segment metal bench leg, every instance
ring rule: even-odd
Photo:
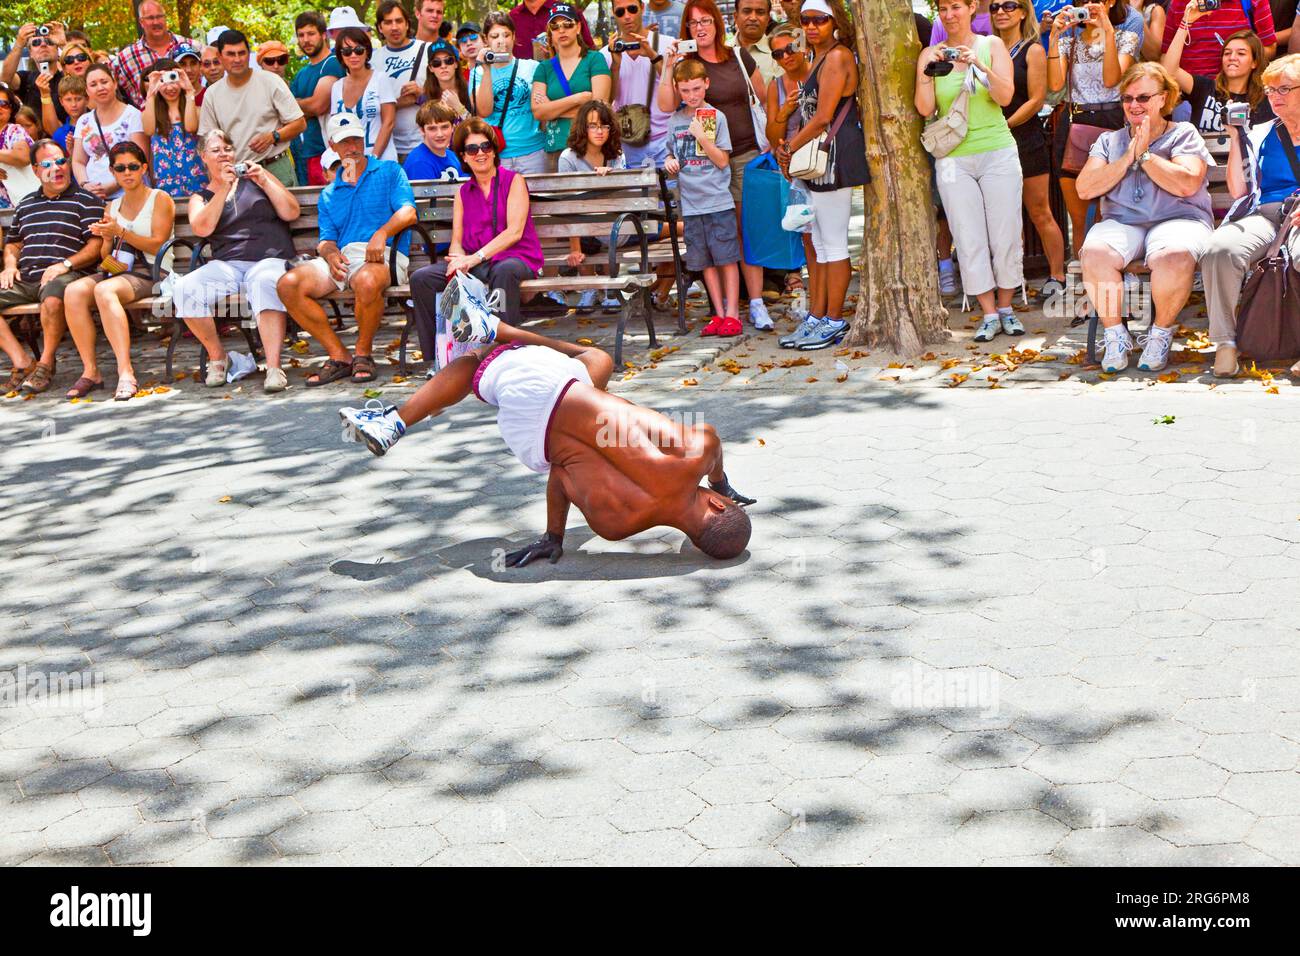
[[[173,329],[169,341],[166,359],[166,373],[169,385],[174,380],[173,365],[175,351],[185,328],[184,322],[178,318],[173,318]]]
[[[1097,339],[1100,322],[1098,314],[1094,311],[1090,313],[1088,320],[1087,349],[1086,357],[1088,364],[1096,364],[1098,360],[1096,352]]]
[[[658,344],[654,324],[650,298],[650,287],[644,287],[632,296],[632,301],[636,301],[646,324],[649,340],[650,348],[656,348]]]
[[[330,304],[335,317],[334,322],[334,329],[341,332],[344,328],[344,323],[339,304],[337,300],[328,300]]]
[[[402,330],[399,342],[399,365],[398,374],[404,377],[407,375],[407,348],[410,331],[414,321],[413,308],[404,302],[402,306],[406,318],[406,322]]]
[[[263,352],[260,339],[260,331],[257,327],[249,328],[241,323],[240,327],[250,351],[250,354],[256,363],[258,362]]]

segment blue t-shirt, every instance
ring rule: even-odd
[[[513,158],[528,155],[542,149],[545,144],[545,136],[532,112],[531,101],[533,79],[538,66],[537,60],[519,59],[492,68],[493,98],[493,113],[485,118],[490,124],[501,126],[506,145],[501,154],[502,158]],[[469,93],[472,101],[480,84],[482,67],[475,66],[469,76]],[[507,88],[517,63],[518,68],[509,100],[509,105],[503,124],[501,113],[507,102]]]
[[[67,144],[68,137],[72,132],[74,128],[74,124],[70,122],[66,122],[55,130],[51,137],[55,141],[64,148],[65,152],[70,154],[71,151]]]
[[[424,142],[409,153],[403,165],[408,181],[441,179],[445,170],[450,168],[456,171],[458,178],[465,178],[465,174],[455,154],[450,149],[441,157],[434,153]]]
[[[340,248],[355,242],[368,242],[374,234],[402,206],[415,207],[414,194],[406,174],[397,162],[368,157],[366,167],[359,181],[354,186],[344,182],[341,172],[322,191],[318,204],[319,241],[332,241]],[[409,255],[410,231],[401,236],[397,246],[399,252]]]
[[[343,77],[343,70],[336,57],[330,54],[318,63],[306,63],[296,73],[290,85],[291,92],[295,98],[302,99],[310,97],[314,93],[319,80],[324,76],[339,78]],[[307,117],[307,125],[305,131],[293,140],[294,150],[306,158],[316,157],[322,154],[325,148],[320,124],[317,117]]]
[[[1260,152],[1260,167],[1259,182],[1261,191],[1260,204],[1284,202],[1298,187],[1284,147],[1279,138],[1279,124],[1275,124],[1273,130],[1265,137]]]

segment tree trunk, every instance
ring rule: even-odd
[[[921,50],[908,0],[851,0],[856,29],[860,74],[859,102],[864,126],[867,154],[873,181],[864,188],[865,210],[864,242],[860,262],[860,292],[848,342],[913,356],[927,345],[948,341],[947,314],[939,295],[936,275],[934,210],[930,190],[930,168],[920,141],[921,120],[914,107],[915,66]]]

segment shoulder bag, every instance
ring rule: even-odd
[[[765,110],[758,97],[752,83],[750,76],[746,73],[740,46],[733,51],[747,90],[748,102],[757,148],[760,153],[770,151],[770,145],[765,129],[767,120]]]
[[[1262,258],[1246,275],[1238,303],[1236,341],[1240,351],[1258,361],[1291,360],[1300,354],[1300,275],[1294,267],[1287,242],[1294,228],[1291,218],[1300,202],[1300,189],[1285,201],[1277,234]],[[1289,136],[1280,122],[1274,129],[1283,145],[1297,183],[1300,183],[1300,162]]]
[[[790,177],[806,180],[817,180],[826,174],[829,158],[829,150],[841,126],[845,120],[852,102],[851,98],[846,98],[829,128],[813,137],[791,155],[788,169]]]
[[[650,62],[645,105],[630,103],[618,108],[615,114],[623,144],[635,147],[642,147],[650,140],[651,124],[651,103],[656,89],[656,75],[654,63]],[[657,26],[650,30],[649,43],[652,50],[659,56]]]

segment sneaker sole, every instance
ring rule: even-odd
[[[798,350],[805,351],[818,350],[831,347],[838,344],[845,338],[847,333],[842,333],[824,342],[810,343],[802,344],[795,346]]]
[[[352,429],[352,433],[364,443],[369,450],[377,457],[383,457],[387,450],[368,434],[356,426],[347,417],[344,413],[340,412],[339,417],[345,426]]]

